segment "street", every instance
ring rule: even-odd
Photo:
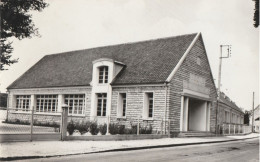
[[[53,161],[75,161],[79,162],[82,161],[95,162],[93,161],[105,162],[109,161],[118,162],[124,161],[125,162],[136,161],[140,162],[149,161],[157,162],[158,161],[165,161],[188,162],[199,162],[203,161],[210,162],[218,161],[225,162],[225,161],[232,162],[232,161],[239,162],[259,162],[259,138],[241,141],[212,144],[193,145],[187,146],[173,147],[165,148],[149,149],[133,151],[110,152],[104,153],[85,154],[79,155],[64,156],[58,157],[37,159],[25,160],[23,161],[42,161],[46,162]]]

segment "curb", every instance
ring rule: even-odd
[[[17,160],[34,159],[45,158],[58,157],[76,155],[82,155],[98,153],[113,152],[125,151],[140,150],[146,149],[161,148],[173,147],[184,146],[192,145],[207,144],[218,143],[222,143],[236,141],[241,141],[249,139],[259,138],[259,136],[257,137],[253,137],[241,139],[235,139],[220,141],[215,141],[201,142],[187,143],[173,144],[165,145],[161,145],[147,146],[137,147],[123,148],[115,149],[100,151],[91,152],[81,153],[68,154],[60,155],[56,155],[38,156],[21,156],[7,157],[3,157],[5,158],[0,157],[0,161],[10,161]]]

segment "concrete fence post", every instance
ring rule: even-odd
[[[229,125],[229,135],[230,133],[230,123]]]
[[[168,119],[168,135],[169,139],[171,135],[170,132],[170,119]]]
[[[106,135],[110,135],[109,129],[110,121],[110,116],[108,114],[107,119],[107,130]]]
[[[243,134],[245,134],[245,126],[243,126]]]
[[[223,136],[225,134],[224,130],[225,132],[225,124],[223,124],[222,132]]]
[[[238,134],[240,134],[240,125],[238,125]]]
[[[139,130],[140,128],[139,129],[140,125],[140,120],[139,122],[140,118],[138,115],[138,117],[137,130],[137,135],[139,135]]]
[[[161,121],[161,134],[163,134],[163,118]]]
[[[67,133],[68,116],[68,105],[64,104],[62,106],[62,123],[61,136],[61,140],[65,141],[64,140],[66,139]]]
[[[34,113],[34,107],[32,106],[31,114],[31,118],[30,129],[30,140],[32,143],[33,137],[33,127]]]
[[[235,133],[236,125],[234,123],[234,135]]]
[[[7,106],[6,115],[6,121],[8,121],[9,109]]]

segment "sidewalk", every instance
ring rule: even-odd
[[[0,143],[0,160],[11,159],[19,159],[47,157],[60,156],[92,153],[96,152],[128,150],[143,149],[147,148],[168,147],[172,147],[176,146],[197,144],[222,142],[240,140],[254,138],[259,138],[259,134],[253,133],[255,134],[251,134],[240,136],[211,137],[177,138],[167,138],[161,139],[143,140],[121,141],[46,141],[24,142],[20,142]]]

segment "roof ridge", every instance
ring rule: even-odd
[[[199,32],[196,33],[186,34],[173,36],[165,37],[156,38],[144,40],[137,41],[131,42],[122,43],[109,45],[99,46],[83,49],[68,51],[61,52],[50,54],[44,55],[47,56],[59,55],[64,54],[70,54],[76,52],[88,50],[91,50],[99,48],[103,48],[112,47],[124,45],[133,44],[148,42],[156,41],[160,40],[164,40],[174,38],[182,37],[184,36],[197,35]]]

